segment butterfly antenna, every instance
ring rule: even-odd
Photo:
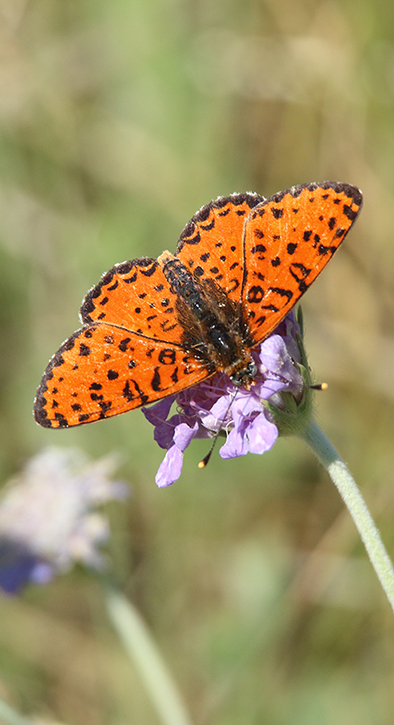
[[[313,384],[309,386],[310,389],[320,391],[324,391],[328,388],[328,384],[324,382],[323,383],[317,384]]]
[[[230,409],[235,400],[238,391],[236,391],[233,398],[230,402],[220,423],[218,430],[215,435],[210,449],[208,453],[198,464],[198,468],[202,469],[206,467],[210,459],[216,444],[220,431]]]
[[[208,453],[198,464],[198,468],[202,469],[206,467],[210,459],[217,441],[218,435],[218,433],[216,433],[212,444],[210,449]]]

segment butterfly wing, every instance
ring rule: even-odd
[[[87,295],[82,305],[81,316],[84,326],[65,342],[49,363],[37,393],[34,412],[37,422],[46,427],[56,428],[74,426],[119,414],[163,398],[200,382],[213,372],[182,348],[183,327],[176,312],[177,295],[171,288],[157,260],[145,258],[114,266]],[[255,344],[263,340],[279,323],[321,271],[343,240],[358,215],[362,203],[361,192],[353,186],[332,182],[293,187],[266,200],[254,194],[235,195],[218,199],[200,210],[182,232],[178,245],[178,257],[197,279],[211,279],[235,302],[241,302],[242,314]]]
[[[81,321],[85,324],[89,324],[105,322],[121,326],[130,331],[169,343],[180,344],[183,331],[176,314],[176,297],[156,259],[142,258],[118,264],[103,276],[100,282],[88,292],[82,304],[80,313]]]
[[[263,201],[264,197],[251,193],[233,194],[228,197],[220,197],[200,209],[193,217],[180,235],[177,248],[177,255],[182,262],[195,276],[199,280],[209,279],[214,281],[225,290],[230,299],[239,302],[243,269],[243,250],[242,243],[244,223],[251,209]]]
[[[99,323],[84,327],[73,334],[60,348],[48,365],[37,392],[34,409],[35,420],[44,427],[59,428],[74,426],[119,414],[171,395],[179,390],[194,385],[209,376],[207,369],[178,346],[142,337],[124,328],[105,323]]]
[[[340,245],[356,219],[361,208],[362,194],[355,186],[337,182],[323,182],[297,186],[276,194],[253,209],[245,221],[244,238],[244,269],[242,285],[242,314],[256,344],[265,339],[290,310],[320,273]]]

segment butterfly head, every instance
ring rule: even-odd
[[[230,376],[231,380],[235,386],[240,387],[242,386],[249,390],[251,386],[255,381],[258,370],[257,365],[251,358],[249,362],[238,369],[234,370]]]

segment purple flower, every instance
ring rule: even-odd
[[[45,584],[57,574],[67,572],[76,561],[96,569],[103,566],[105,560],[97,547],[109,538],[108,522],[104,515],[95,510],[100,505],[112,499],[122,499],[128,494],[125,484],[110,481],[109,477],[115,466],[115,460],[109,456],[94,462],[87,462],[82,453],[71,449],[66,450],[51,448],[42,452],[30,460],[20,475],[9,482],[0,501],[0,587],[7,593],[15,593],[27,583]]]
[[[279,434],[276,410],[284,418],[302,406],[306,388],[302,374],[301,331],[292,311],[268,338],[252,351],[252,355],[258,370],[256,383],[248,390],[243,387],[236,387],[226,373],[217,373],[207,380],[176,395],[165,399],[143,410],[146,419],[155,426],[154,437],[157,443],[167,451],[156,475],[156,482],[159,487],[170,485],[180,477],[184,452],[193,438],[211,438],[220,434],[226,434],[226,440],[219,452],[222,458],[232,458],[252,453],[262,454],[273,446]],[[175,401],[178,412],[169,418],[170,410]]]

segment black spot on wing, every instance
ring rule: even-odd
[[[91,350],[88,346],[83,343],[80,343],[80,348],[79,355],[82,356],[87,356],[91,354]]]
[[[357,216],[358,211],[353,209],[349,206],[345,204],[343,206],[343,212],[347,217],[350,221],[354,221],[354,220]]]
[[[138,275],[138,271],[145,276],[149,276],[153,274],[158,265],[157,260],[146,257],[127,261],[116,265],[102,276],[101,281],[89,291],[83,300],[80,312],[81,319],[85,324],[95,322],[91,315],[96,309],[96,301],[103,293],[116,290],[119,284],[119,279],[115,279],[115,282],[111,285],[112,280],[116,275],[122,277],[123,281],[128,284],[133,284],[136,280]],[[108,303],[109,299],[108,295],[104,293],[104,297],[100,300],[99,305],[104,306]],[[103,320],[103,312],[98,316]],[[129,275],[132,271],[132,274],[128,277],[125,275]]]
[[[284,208],[272,207],[271,210],[272,214],[275,219],[279,219],[283,217],[284,210],[282,209]]]
[[[266,252],[266,246],[262,244],[258,244],[254,246],[253,246],[250,251],[252,255],[259,253],[263,253]]]
[[[286,297],[289,301],[291,300],[293,296],[293,291],[282,288],[274,287],[270,287],[269,290],[277,294],[282,297]]]
[[[294,198],[298,198],[304,189],[315,192],[332,190],[338,194],[343,193],[357,205],[362,206],[362,193],[357,187],[341,182],[324,181],[322,182],[313,182],[295,186],[275,194],[268,199],[266,203],[280,203],[286,195],[290,195]],[[322,194],[322,198],[325,199],[329,197],[329,194]],[[340,203],[340,199],[332,201],[335,203]]]
[[[251,193],[244,193],[242,194],[233,194],[227,197],[219,197],[203,207],[195,214],[182,231],[177,244],[177,253],[179,253],[185,244],[194,245],[200,243],[201,237],[198,227],[203,231],[210,231],[215,226],[215,217],[205,225],[204,224],[209,218],[212,211],[222,217],[227,216],[230,212],[232,207],[240,206],[244,203],[251,209],[265,200],[264,197]],[[214,246],[222,246],[218,241]],[[240,212],[244,215],[244,210],[235,210]]]
[[[205,225],[201,224],[201,229],[203,229],[205,231],[209,231],[213,229],[215,225],[215,218],[213,218],[211,222],[209,224]]]

